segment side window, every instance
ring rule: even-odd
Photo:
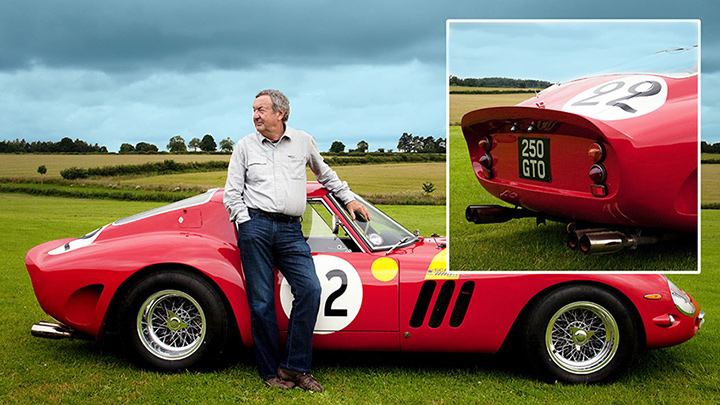
[[[301,224],[304,237],[313,252],[342,252],[361,251],[357,245],[346,232],[342,226],[338,226],[337,234],[333,233],[333,213],[319,200],[309,200],[306,207]]]

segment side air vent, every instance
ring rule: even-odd
[[[434,281],[426,281],[421,288],[419,295],[410,320],[410,326],[416,328],[421,326],[424,320],[437,283]]]
[[[429,326],[432,328],[436,328],[440,326],[447,311],[455,286],[455,281],[446,281],[441,288],[429,321]]]
[[[461,325],[467,312],[468,307],[473,293],[475,284],[474,281],[467,281],[462,286],[459,293],[449,321],[450,327],[457,327]]]

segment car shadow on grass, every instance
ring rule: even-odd
[[[460,234],[450,234],[450,269],[467,271],[478,270],[539,270],[543,271],[570,270],[580,271],[589,270],[608,270],[693,271],[697,270],[697,236],[691,235],[673,241],[669,241],[608,255],[586,255],[576,250],[569,249],[566,244],[568,237],[565,224],[553,222],[537,226],[532,218],[505,224],[485,225],[467,224],[472,229],[465,229]]]

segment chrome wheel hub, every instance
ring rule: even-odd
[[[146,299],[140,307],[137,318],[137,332],[141,342],[154,356],[167,360],[180,360],[188,357],[194,353],[200,348],[206,334],[206,319],[202,308],[194,298],[180,290],[164,290],[155,293]]]
[[[583,301],[569,304],[558,310],[551,318],[546,330],[545,339],[546,347],[551,360],[562,369],[574,374],[590,374],[603,368],[611,361],[617,352],[619,344],[619,331],[617,323],[612,315],[604,307],[592,302]]]

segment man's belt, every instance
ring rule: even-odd
[[[284,222],[291,223],[300,222],[301,217],[297,216],[291,216],[279,213],[274,213],[252,208],[248,208],[249,213],[253,215],[261,215],[279,222]]]

